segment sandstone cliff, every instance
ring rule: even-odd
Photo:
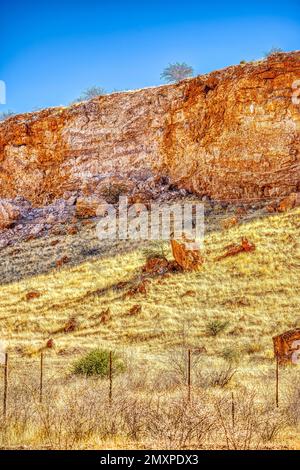
[[[65,108],[56,108],[15,116],[0,124],[0,197],[11,198],[22,195],[34,204],[44,204],[78,191],[90,193],[112,178],[127,184],[128,191],[145,190],[159,184],[159,176],[167,177],[172,184],[201,195],[205,194],[218,199],[237,199],[281,196],[300,189],[300,106],[292,103],[292,83],[300,78],[300,52],[278,54],[266,60],[235,66],[184,81],[177,84],[107,95]]]

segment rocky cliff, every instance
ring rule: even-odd
[[[266,60],[235,66],[170,85],[108,95],[65,108],[53,108],[33,113],[18,115],[0,124],[0,198],[23,196],[36,205],[48,203],[55,199],[80,192],[92,193],[112,181],[123,184],[129,192],[153,190],[162,180],[170,182],[174,186],[217,199],[242,199],[281,196],[300,189],[300,106],[292,102],[292,83],[300,78],[300,52],[278,54]]]

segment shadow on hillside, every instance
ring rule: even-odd
[[[150,246],[153,241],[133,241],[129,240],[119,241],[100,241],[97,237],[95,227],[92,220],[90,225],[81,225],[77,233],[73,235],[66,233],[58,235],[51,235],[24,242],[17,243],[16,245],[7,247],[1,250],[0,279],[0,285],[4,285],[33,277],[38,275],[56,272],[59,269],[66,269],[80,265],[89,261],[102,260],[144,249]],[[224,214],[208,216],[206,217],[205,234],[221,231],[220,220],[225,217],[229,217],[233,214],[224,211]],[[264,213],[251,213],[241,222],[246,223],[271,215]]]

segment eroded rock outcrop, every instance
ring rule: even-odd
[[[167,188],[156,181],[157,177],[170,181],[171,185],[218,199],[242,199],[283,196],[300,190],[300,139],[299,134],[300,106],[292,102],[292,84],[300,78],[300,52],[278,54],[266,60],[231,67],[170,85],[102,96],[67,108],[53,108],[33,113],[15,116],[0,124],[0,197],[11,198],[22,195],[36,205],[44,205],[56,199],[90,188],[92,192],[112,178],[120,178],[128,184],[128,192],[162,191]]]

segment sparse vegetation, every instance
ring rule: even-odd
[[[225,347],[221,353],[221,357],[222,357],[231,364],[233,363],[237,363],[240,361],[241,355],[241,351],[240,351],[235,347]]]
[[[75,101],[78,102],[84,101],[101,96],[106,94],[106,92],[104,88],[96,86],[92,86],[83,91],[82,95]]]
[[[271,57],[279,53],[285,52],[283,50],[283,49],[276,47],[273,46],[270,50],[264,53],[264,55],[266,58]]]
[[[9,118],[15,115],[16,114],[12,111],[8,110],[8,111],[1,112],[0,115],[0,122],[3,121],[4,121]]]
[[[147,247],[143,249],[143,255],[144,255],[146,259],[156,258],[157,257],[166,258],[169,251],[168,247],[168,243],[164,241],[158,240],[159,241],[154,241]]]
[[[228,327],[229,323],[228,321],[212,320],[208,322],[206,327],[206,331],[209,336],[214,336],[214,337],[218,335],[222,332]]]

